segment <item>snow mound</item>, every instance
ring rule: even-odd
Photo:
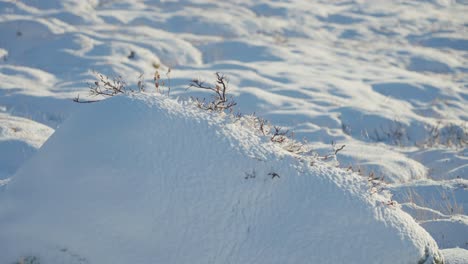
[[[0,263],[10,263],[21,258],[39,259],[44,263],[206,263],[369,263],[437,263],[442,259],[435,242],[411,217],[396,206],[387,205],[388,198],[377,194],[369,194],[367,184],[359,176],[319,163],[309,166],[249,128],[220,115],[202,111],[187,103],[182,103],[159,96],[140,95],[132,98],[121,96],[85,107],[72,116],[56,131],[35,156],[22,167],[0,194],[0,244],[2,248]]]
[[[468,250],[460,248],[454,248],[450,249],[445,249],[441,251],[444,256],[445,259],[447,264],[466,264],[468,259]]]
[[[449,248],[457,248],[455,247],[466,248],[468,245],[468,218],[464,215],[459,215],[448,219],[442,219],[426,221],[421,224],[433,237],[437,242],[440,248],[446,249]]]

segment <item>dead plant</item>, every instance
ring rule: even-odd
[[[218,72],[217,71],[215,85],[210,85],[198,79],[193,79],[190,84],[188,88],[194,88],[208,90],[214,93],[212,100],[207,102],[205,99],[201,100],[197,98],[195,98],[198,107],[206,110],[219,111],[231,110],[237,104],[232,98],[227,96],[228,85],[228,81],[224,75]]]

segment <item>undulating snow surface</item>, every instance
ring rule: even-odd
[[[7,263],[25,256],[36,256],[43,263],[140,263],[300,263],[312,261],[318,263],[390,263],[431,263],[442,258],[432,237],[407,214],[394,205],[388,205],[388,197],[370,193],[366,179],[319,162],[310,167],[308,160],[299,160],[262,134],[258,128],[244,124],[249,119],[235,121],[218,114],[204,112],[191,104],[180,104],[164,97],[151,95],[134,98],[118,97],[94,104],[70,117],[30,161],[21,168],[0,196],[1,219],[0,244],[4,253],[0,256],[1,263]]]
[[[5,190],[26,161],[32,157],[51,134],[77,111],[91,105],[71,103],[73,97],[86,98],[88,84],[95,80],[94,71],[110,76],[121,76],[131,87],[135,87],[140,75],[146,80],[149,91],[155,86],[151,83],[157,66],[162,78],[171,88],[171,97],[187,98],[191,96],[210,97],[205,93],[187,88],[189,81],[196,78],[213,83],[215,71],[224,73],[230,79],[230,92],[238,104],[235,112],[252,113],[293,131],[297,139],[306,139],[321,156],[333,152],[332,143],[347,146],[337,154],[337,162],[329,164],[368,177],[384,178],[387,183],[383,188],[395,193],[393,199],[433,236],[440,248],[468,249],[468,221],[466,216],[468,176],[468,41],[467,24],[468,2],[464,0],[375,1],[371,0],[293,0],[289,1],[245,0],[224,1],[198,0],[0,0],[0,194]],[[88,125],[81,130],[93,130]],[[13,215],[0,215],[9,218],[14,219]]]

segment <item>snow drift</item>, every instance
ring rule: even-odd
[[[140,95],[132,98],[121,96],[90,105],[83,105],[83,109],[68,119],[45,144],[34,157],[25,164],[0,194],[0,262],[9,263],[22,258],[38,258],[44,263],[282,263],[440,263],[441,258],[434,240],[412,218],[397,207],[385,203],[388,199],[379,194],[370,194],[366,183],[358,176],[318,163],[313,166],[305,164],[262,136],[251,127],[243,126],[221,115],[202,111],[187,103],[181,103],[159,96]]]

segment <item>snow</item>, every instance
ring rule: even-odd
[[[36,151],[53,132],[53,130],[47,126],[37,123],[29,119],[11,116],[7,114],[0,112],[0,149],[3,151],[0,151],[0,179],[5,179],[9,175],[13,174],[29,157],[33,155]],[[0,181],[0,186],[2,185],[2,181]]]
[[[183,104],[161,96],[141,95],[134,98],[120,96],[95,104],[76,113],[65,122],[30,161],[23,166],[8,185],[0,201],[2,212],[0,242],[4,251],[1,260],[5,262],[31,255],[37,256],[46,263],[56,263],[55,257],[65,255],[61,249],[74,252],[89,263],[300,263],[305,261],[361,263],[371,259],[376,263],[394,263],[396,254],[400,263],[415,263],[422,259],[440,259],[435,240],[408,215],[395,206],[386,204],[388,197],[370,193],[367,181],[361,177],[318,162],[313,166],[308,165],[273,143],[258,130],[217,114],[203,112],[191,104]]]
[[[0,0],[0,194],[13,183],[16,173],[36,155],[44,142],[78,112],[90,106],[71,103],[71,99],[77,96],[86,100],[88,83],[95,81],[94,71],[110,76],[121,76],[133,88],[141,74],[151,90],[155,67],[159,67],[163,80],[171,85],[171,97],[185,100],[191,96],[210,97],[205,93],[187,88],[189,81],[196,78],[212,83],[215,71],[223,73],[229,78],[230,92],[238,104],[235,112],[252,113],[293,131],[297,139],[306,139],[321,156],[333,151],[331,143],[346,146],[329,165],[356,172],[366,178],[371,174],[387,182],[382,188],[393,193],[393,199],[433,236],[441,248],[456,246],[466,250],[466,214],[468,162],[467,154],[468,130],[468,38],[466,26],[467,1],[457,0],[383,1],[351,0],[323,1],[293,0],[289,1],[247,0],[223,1],[201,0]]]
[[[440,248],[449,248],[462,247],[467,245],[468,230],[466,227],[468,220],[466,216],[464,217],[455,218],[447,219],[431,220],[423,222],[421,225],[423,227],[430,233],[437,242]]]
[[[447,264],[464,264],[468,258],[468,250],[460,248],[454,248],[452,249],[448,249],[442,250],[443,254],[444,254],[445,260]]]
[[[390,189],[393,194],[393,198],[404,206],[405,210],[411,214],[433,237],[437,241],[439,248],[466,248],[468,241],[468,219],[464,212],[464,208],[467,208],[468,204],[466,193],[468,181],[464,179],[452,179],[454,180],[441,182],[430,180],[422,180],[413,182],[409,184],[393,185]]]

